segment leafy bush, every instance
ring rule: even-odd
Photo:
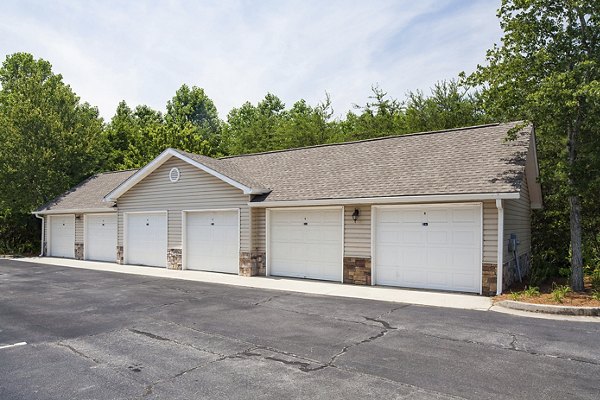
[[[40,221],[30,214],[4,214],[0,213],[0,254],[8,254],[13,255],[30,254],[35,252],[39,252],[40,238]]]
[[[558,272],[561,277],[569,278],[571,274],[571,269],[567,267],[563,267],[565,268],[559,268]]]
[[[600,290],[600,267],[597,267],[591,274],[591,280],[592,288],[598,290]]]
[[[513,301],[517,301],[519,300],[521,296],[521,292],[517,292],[519,291],[515,292],[511,292],[510,295],[510,296]]]
[[[527,288],[522,292],[525,296],[530,297],[536,297],[540,296],[540,292],[539,287],[535,286],[531,286]]]
[[[559,303],[563,303],[563,301],[565,297],[571,290],[571,288],[567,285],[559,285],[553,284],[553,290],[551,294],[553,300]]]
[[[591,295],[592,299],[600,301],[600,290],[593,290]]]

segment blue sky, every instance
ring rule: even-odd
[[[246,101],[257,102],[268,92],[276,94],[289,106],[301,97],[314,104],[322,100],[327,92],[331,95],[336,115],[342,115],[355,104],[365,104],[372,84],[377,84],[395,98],[403,98],[407,91],[419,89],[426,91],[438,80],[454,78],[461,71],[469,72],[484,61],[485,51],[500,40],[501,32],[496,15],[501,0],[290,1],[46,1],[4,0],[0,3],[0,57],[22,50],[48,60],[82,99],[98,107],[106,120],[112,116],[119,101],[126,100],[130,105],[145,104],[163,111],[167,101],[183,83],[202,87],[214,101],[222,118],[231,109]]]

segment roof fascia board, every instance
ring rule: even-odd
[[[428,195],[389,197],[359,198],[330,199],[310,200],[288,201],[274,201],[252,202],[248,203],[250,207],[297,207],[306,206],[329,205],[364,204],[388,204],[411,203],[422,203],[460,201],[475,201],[505,199],[518,199],[521,195],[516,191],[515,193],[486,193],[464,194]]]
[[[168,148],[153,160],[104,197],[104,201],[115,201],[122,195],[150,174],[173,156],[196,167],[241,190],[246,194],[259,194],[258,191],[254,191],[250,188],[190,158],[178,152],[171,148]]]
[[[114,213],[118,212],[116,208],[92,208],[88,209],[62,209],[37,211],[31,212],[31,214],[38,215],[66,214],[73,214],[96,213]]]

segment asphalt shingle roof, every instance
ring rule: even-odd
[[[223,162],[223,159],[217,159],[202,155],[191,153],[176,149],[172,149],[180,154],[185,156],[206,166],[233,180],[253,189],[261,190],[263,189],[268,189],[253,177],[251,172],[243,172],[237,166],[232,163]]]
[[[245,155],[216,159],[179,150],[175,151],[216,171],[252,189],[269,189],[269,193],[253,197],[253,202],[384,197],[448,194],[513,193],[520,190],[532,128],[528,126],[517,133],[515,140],[506,140],[508,132],[521,122],[512,122],[449,130],[387,137],[369,140]],[[93,176],[40,208],[36,211],[97,209],[114,207],[114,203],[102,201],[104,197],[134,174],[138,170],[128,170],[103,173]]]
[[[87,179],[65,193],[52,200],[37,210],[38,212],[47,211],[97,209],[114,207],[114,202],[104,202],[103,197],[126,180],[138,170],[126,170],[124,171],[118,171],[101,173],[93,176]]]
[[[363,141],[246,155],[220,159],[221,163],[252,175],[254,179],[273,191],[268,194],[256,197],[253,201],[276,201],[355,198],[444,194],[501,193],[519,192],[532,128],[528,126],[519,132],[515,140],[507,141],[507,133],[521,122],[514,122],[442,131],[388,137]]]

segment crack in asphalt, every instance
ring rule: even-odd
[[[560,359],[560,360],[571,361],[600,366],[600,362],[598,362],[586,359],[569,357],[565,356],[538,352],[517,347],[518,341],[517,339],[518,335],[510,333],[508,334],[511,338],[511,343],[507,346],[498,345],[480,342],[474,340],[453,338],[436,335],[423,332],[419,332],[421,335],[432,338],[454,342],[473,344],[484,347],[492,347],[503,350],[507,350],[537,356],[539,356]]]
[[[359,321],[342,318],[330,315],[325,315],[317,313],[305,312],[297,310],[281,307],[267,305],[266,307],[280,310],[306,316],[317,316],[328,319],[348,323],[358,324],[364,326],[373,327],[373,324],[368,324],[363,321]],[[362,316],[362,318],[378,323],[382,316],[388,315],[400,309],[406,308],[412,306],[412,304],[402,304],[401,306],[395,307],[386,312],[379,315],[374,318]],[[257,304],[264,305],[267,301],[257,303]],[[278,297],[282,297],[280,296],[275,296],[272,298]]]
[[[276,298],[280,298],[283,297],[288,296],[291,294],[289,293],[283,293],[285,294],[273,295],[271,296],[266,299],[253,303],[254,307],[255,306],[261,305],[267,303]]]
[[[172,340],[155,334],[148,332],[142,331],[135,329],[132,328],[128,330],[130,331],[130,332],[146,336],[153,339],[164,341],[172,341]]]
[[[511,343],[509,345],[511,350],[517,351],[521,351],[516,347],[517,345],[517,335],[510,333],[512,334],[508,334],[512,337]]]
[[[140,308],[136,309],[136,312],[141,312],[148,311],[154,309],[158,309],[170,306],[187,302],[189,302],[189,299],[182,299],[184,300],[179,300],[161,304],[157,304],[145,306]]]
[[[89,356],[82,352],[82,351],[78,350],[70,345],[61,342],[57,342],[56,345],[62,347],[66,348],[77,355],[86,359],[90,360],[96,364],[102,364],[102,362],[98,360],[93,357]]]
[[[129,331],[133,333],[142,335],[156,340],[163,341],[167,341],[173,343],[177,345],[189,347],[193,349],[217,356],[222,357],[226,356],[225,354],[219,353],[209,349],[201,347],[196,346],[192,344],[181,342],[175,339],[168,338],[148,332],[139,330],[138,329],[130,328]],[[210,336],[210,334],[197,330],[192,328],[186,327],[187,328]],[[183,327],[183,325],[179,325]]]
[[[204,367],[227,359],[238,358],[243,358],[242,355],[248,357],[261,354],[250,353],[256,347],[254,346],[239,352],[229,355],[225,355],[209,362],[205,362],[177,373],[172,376],[160,379],[156,381],[152,382],[145,387],[141,398],[144,398],[152,394],[153,394],[155,386],[159,384],[174,380],[186,374]],[[159,340],[164,340],[162,339],[156,339]]]

